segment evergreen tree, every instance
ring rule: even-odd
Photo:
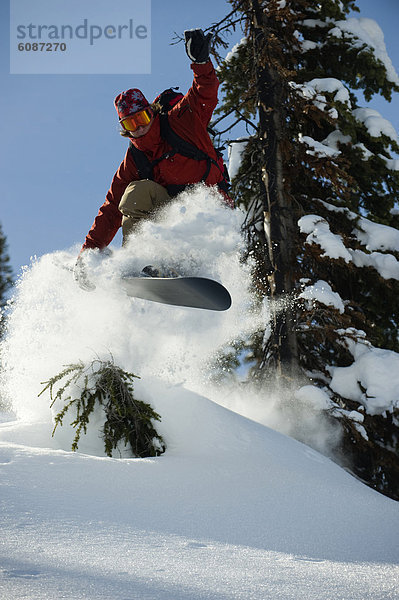
[[[374,488],[399,499],[399,405],[397,392],[389,399],[375,391],[375,382],[364,375],[365,353],[384,368],[399,358],[398,322],[399,312],[399,248],[398,213],[395,203],[399,190],[398,137],[391,124],[375,111],[360,106],[361,92],[366,102],[378,93],[388,100],[399,90],[399,79],[382,50],[377,28],[370,23],[349,17],[349,12],[358,10],[354,0],[242,0],[231,0],[233,11],[219,27],[216,43],[223,43],[220,32],[241,23],[245,38],[219,66],[224,99],[218,120],[235,117],[225,132],[242,123],[248,131],[239,171],[233,181],[234,198],[247,212],[245,227],[249,254],[256,259],[255,283],[259,295],[271,297],[271,332],[253,342],[257,365],[252,375],[261,383],[273,376],[292,381],[294,386],[310,383],[318,388],[331,418],[338,420],[344,432],[343,449],[351,458],[353,470]],[[360,369],[353,385],[341,386],[342,374],[350,374]]]
[[[6,301],[6,294],[9,289],[12,285],[12,269],[10,265],[10,260],[7,251],[7,245],[6,238],[3,233],[2,228],[0,223],[0,335],[2,330],[2,322],[1,317]]]

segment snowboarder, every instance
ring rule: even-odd
[[[188,186],[202,181],[209,186],[218,186],[227,203],[232,207],[232,202],[227,193],[227,183],[222,159],[213,146],[207,127],[217,103],[218,80],[209,56],[212,34],[205,35],[201,29],[185,30],[185,45],[187,54],[192,62],[191,67],[194,73],[193,83],[186,95],[177,94],[178,101],[165,112],[159,101],[150,104],[139,89],[130,89],[119,94],[115,100],[122,135],[129,138],[130,144],[123,161],[113,179],[105,200],[85,240],[75,268],[75,278],[85,288],[86,278],[82,258],[85,250],[95,248],[103,249],[110,243],[121,225],[124,243],[139,221],[151,215]]]

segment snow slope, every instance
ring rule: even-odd
[[[296,441],[221,406],[215,401],[223,397],[223,387],[212,385],[212,361],[216,349],[258,328],[267,317],[267,310],[254,312],[248,290],[249,275],[239,263],[239,216],[221,207],[209,191],[199,190],[176,203],[157,223],[147,224],[125,252],[115,250],[113,256],[103,260],[94,254],[91,259],[98,290],[89,295],[75,288],[69,271],[59,266],[73,260],[74,251],[41,258],[23,275],[11,313],[9,334],[1,352],[5,371],[0,395],[11,404],[13,413],[3,413],[0,426],[0,449],[2,545],[0,553],[0,598],[39,600],[77,599],[106,600],[355,599],[397,599],[399,519],[398,504],[369,489],[322,455]],[[152,404],[163,420],[157,427],[167,443],[167,453],[155,459],[104,458],[97,427],[93,425],[75,453],[68,451],[74,433],[66,426],[51,439],[52,419],[48,396],[37,397],[43,382],[69,362],[111,356],[118,365],[141,375],[135,386],[136,396]],[[141,267],[154,259],[173,261],[171,245],[180,257],[177,267],[221,279],[232,292],[233,306],[225,315],[130,301],[118,289],[116,272],[132,265]]]
[[[53,599],[57,598],[128,599],[157,599],[306,598],[397,599],[399,521],[397,504],[362,485],[336,465],[304,445],[227,410],[181,387],[152,383],[156,409],[163,415],[161,430],[169,444],[167,454],[155,459],[110,459],[29,446],[21,442],[28,435],[11,422],[2,425],[1,439],[19,439],[20,443],[2,442],[0,448],[2,479],[2,569],[0,588],[3,598]]]

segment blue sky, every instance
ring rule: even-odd
[[[29,264],[31,257],[81,244],[108,190],[111,180],[125,153],[126,142],[119,134],[113,99],[120,91],[138,86],[150,100],[164,89],[173,85],[185,92],[191,84],[192,74],[183,44],[171,45],[174,32],[182,33],[186,29],[194,27],[206,28],[229,12],[231,6],[223,0],[171,0],[152,0],[151,37],[152,70],[150,75],[9,75],[9,1],[0,0],[0,62],[1,92],[0,96],[1,120],[1,180],[0,221],[7,239],[12,266],[16,275],[22,265]],[[399,73],[399,47],[397,43],[399,8],[397,0],[357,0],[362,16],[376,19],[384,32],[387,49],[395,67]],[[399,132],[399,94],[389,103],[375,99],[369,104],[390,120]],[[238,33],[230,38],[231,46],[241,37]]]

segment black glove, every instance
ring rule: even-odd
[[[78,284],[80,288],[86,291],[92,291],[96,289],[96,286],[89,279],[87,275],[87,271],[86,267],[84,263],[83,254],[85,253],[81,253],[78,257],[73,270],[74,279]]]
[[[193,29],[184,31],[186,50],[187,54],[191,61],[198,64],[202,64],[208,62],[210,53],[210,46],[213,35],[209,32],[206,36],[202,30],[203,29]]]

